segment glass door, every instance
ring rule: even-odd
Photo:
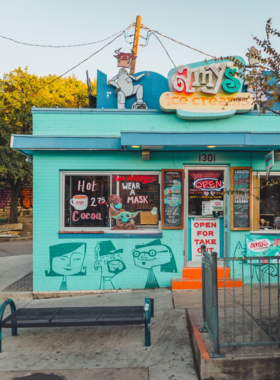
[[[224,257],[225,239],[224,233],[227,228],[227,196],[225,193],[225,186],[227,174],[227,168],[223,167],[207,167],[187,167],[185,175],[186,181],[186,219],[188,222],[186,225],[186,241],[187,261],[201,262],[201,245],[205,244],[209,253],[216,251],[219,257]]]

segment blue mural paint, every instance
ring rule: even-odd
[[[112,241],[101,241],[96,244],[95,251],[95,262],[94,266],[95,270],[101,269],[101,274],[100,289],[115,289],[114,284],[113,286],[112,280],[115,276],[122,272],[127,268],[119,253],[123,253],[123,249],[116,249]]]
[[[140,245],[136,245],[134,250],[132,252],[135,265],[143,269],[148,270],[148,275],[146,283],[145,288],[156,288],[160,287],[154,272],[152,268],[159,266],[161,267],[161,272],[177,272],[177,268],[174,256],[172,251],[170,247],[166,245],[162,244],[160,240],[155,240],[147,244]]]
[[[50,263],[50,270],[45,272],[46,276],[62,276],[62,281],[59,290],[62,291],[67,291],[67,276],[82,276],[86,275],[86,268],[84,267],[84,263],[86,252],[86,243],[63,243],[55,245],[49,247]]]

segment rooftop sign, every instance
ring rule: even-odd
[[[171,70],[168,75],[168,83],[170,91],[162,94],[160,98],[160,107],[165,112],[175,112],[179,118],[186,119],[200,119],[208,120],[229,117],[237,113],[249,112],[252,108],[254,103],[254,98],[248,93],[242,91],[244,80],[240,78],[238,74],[243,74],[243,69],[234,66],[234,62],[228,59],[222,59],[220,60],[213,60],[186,65],[182,65]],[[242,64],[246,62],[240,57],[232,57],[237,60]]]

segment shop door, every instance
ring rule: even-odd
[[[225,194],[226,188],[225,184],[228,184],[227,175],[227,167],[213,167],[198,166],[194,167],[185,167],[186,190],[185,199],[186,199],[185,206],[186,223],[185,240],[185,261],[201,262],[201,245],[205,243],[208,253],[217,252],[218,257],[224,257],[227,244],[227,227],[228,195]]]

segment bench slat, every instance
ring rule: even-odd
[[[143,306],[131,306],[129,307],[88,307],[66,308],[41,308],[19,309],[2,321],[1,328],[7,328],[16,327],[21,328],[28,327],[48,327],[79,326],[124,325],[144,324],[145,320]]]

